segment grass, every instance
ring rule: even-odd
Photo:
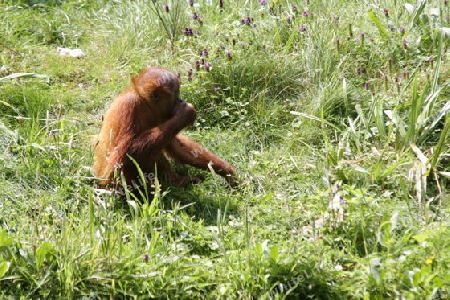
[[[68,1],[0,1],[0,159],[3,165],[0,175],[0,294],[2,298],[64,298],[307,299],[446,299],[450,297],[449,211],[449,154],[448,55],[450,9],[446,1],[416,1],[411,12],[404,0],[344,1],[250,1],[203,1],[139,1],[72,0]],[[154,201],[122,201],[94,188],[92,171],[93,137],[99,132],[102,116],[112,99],[129,84],[129,77],[148,65],[163,65],[182,77],[182,96],[197,106],[199,119],[185,133],[235,165],[244,184],[235,190],[227,187],[219,176],[182,166],[179,171],[203,175],[203,183],[183,189],[166,187],[154,190]],[[86,56],[78,58],[57,55],[56,47],[81,48]],[[345,208],[345,215],[327,208],[331,200],[338,200]]]

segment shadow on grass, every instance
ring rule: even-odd
[[[218,217],[228,221],[226,217],[231,214],[234,215],[238,213],[238,208],[236,200],[232,195],[231,189],[227,187],[217,187],[217,194],[212,194],[211,191],[212,187],[205,188],[201,182],[198,186],[190,185],[184,188],[177,188],[171,187],[169,192],[162,201],[165,208],[171,209],[174,203],[179,202],[181,207],[185,207],[184,211],[195,219],[199,220],[203,220],[204,226],[217,225]]]

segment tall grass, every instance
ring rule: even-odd
[[[76,0],[70,1],[0,1],[0,140],[0,261],[0,296],[11,298],[88,298],[281,299],[316,298],[324,299],[449,298],[448,211],[449,122],[447,49],[450,7],[443,1],[419,1],[409,4],[404,1],[243,1],[95,1]],[[181,75],[183,97],[197,106],[198,120],[185,133],[236,165],[243,185],[230,190],[219,177],[187,167],[176,167],[177,171],[203,176],[203,183],[185,188],[146,186],[138,196],[127,191],[124,199],[96,187],[91,173],[93,136],[98,133],[103,114],[111,99],[127,86],[130,76],[148,65],[162,65]],[[82,48],[86,55],[78,59],[57,56],[56,47]],[[338,199],[342,214],[329,205]]]

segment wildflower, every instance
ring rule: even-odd
[[[228,59],[232,59],[232,52],[228,50],[226,51],[226,55]]]
[[[144,262],[148,262],[149,256],[148,254],[144,254],[143,256],[143,260]]]
[[[210,71],[212,67],[210,63],[209,62],[205,62],[204,67],[204,68],[208,73]]]
[[[301,32],[305,32],[307,30],[306,25],[303,24],[303,25],[299,27],[299,31]]]
[[[367,90],[369,90],[369,85],[366,81],[364,84],[364,88]]]
[[[404,27],[400,27],[399,30],[400,34],[403,36],[405,33],[405,28]]]
[[[190,28],[185,28],[183,32],[185,36],[193,36],[193,30]]]
[[[219,87],[215,87],[214,90],[216,92],[220,91],[222,89]]]
[[[219,7],[222,8],[223,8],[223,0],[219,0]]]
[[[192,6],[194,5],[194,0],[189,0],[189,5]]]
[[[246,25],[250,25],[252,23],[253,19],[252,17],[248,17],[246,18],[242,20],[241,19],[241,24]]]
[[[296,13],[298,12],[298,8],[297,5],[293,5],[292,8],[293,12]]]
[[[171,11],[170,10],[170,8],[168,4],[164,5],[164,10],[167,12]]]
[[[262,5],[266,5],[267,4],[267,0],[261,0],[260,3]]]
[[[198,59],[195,63],[196,70],[198,71],[200,68],[201,63],[200,62]]]
[[[200,56],[208,57],[208,53],[209,54],[207,49],[203,49],[201,50],[200,51]]]
[[[292,19],[292,17],[288,15],[286,18],[287,22],[290,23],[291,23]]]
[[[309,16],[309,13],[307,11],[303,11],[302,16],[307,17]]]
[[[192,18],[195,20],[199,18],[199,15],[195,12],[194,11]]]
[[[405,40],[404,38],[402,43],[404,48],[407,49],[408,47],[406,39]]]
[[[384,8],[383,12],[386,17],[389,17],[389,12],[387,8]]]
[[[194,70],[190,69],[188,71],[188,77],[192,77],[193,71]]]

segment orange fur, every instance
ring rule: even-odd
[[[183,128],[192,124],[196,117],[196,112],[193,106],[180,98],[180,82],[176,75],[163,68],[146,68],[137,77],[133,78],[131,86],[115,99],[106,113],[95,149],[94,175],[98,178],[101,186],[117,187],[114,179],[121,171],[125,177],[127,185],[139,177],[138,171],[128,155],[135,159],[144,174],[154,174],[156,165],[159,176],[165,176],[174,183],[180,184],[185,183],[184,177],[176,177],[167,160],[166,155],[179,162],[207,170],[211,161],[213,170],[222,176],[232,185],[236,184],[234,168],[228,163],[205,149],[198,144],[179,133]],[[195,177],[194,181],[199,181]]]

